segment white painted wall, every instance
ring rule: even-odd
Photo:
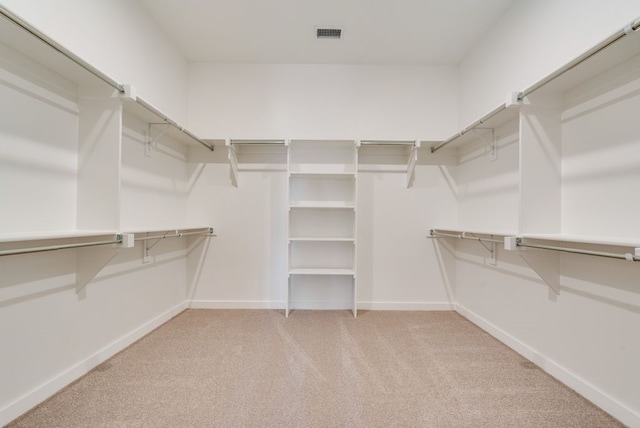
[[[445,139],[457,128],[457,67],[395,66],[213,64],[191,64],[189,70],[189,124],[193,131],[206,138],[370,139]]]
[[[640,343],[635,326],[640,323],[640,295],[637,288],[639,264],[593,257],[542,252],[534,266],[541,272],[551,273],[554,265],[559,268],[560,294],[556,295],[524,260],[512,252],[499,251],[496,267],[488,263],[486,250],[475,242],[442,243],[443,249],[455,244],[458,256],[455,270],[457,306],[462,313],[558,378],[630,426],[640,426],[640,400],[636,390],[640,377],[635,363],[640,357]],[[521,168],[519,200],[516,211],[519,230],[555,233],[640,238],[637,222],[640,211],[637,198],[628,185],[640,182],[637,159],[640,129],[633,113],[639,109],[640,59],[636,57],[561,96],[562,105],[554,122],[552,109],[527,109],[527,132],[521,131],[520,144],[528,145],[527,150],[520,150],[520,163],[510,162],[515,171]],[[465,125],[503,101],[505,91],[523,89],[640,15],[640,4],[633,2],[520,1],[515,4],[461,66],[461,117]],[[472,224],[482,229],[497,228],[491,220],[504,216],[504,204],[494,203],[499,194],[491,192],[479,200],[480,216],[471,209],[466,214],[464,203],[458,203],[460,225]],[[504,163],[476,160],[459,165],[457,178],[472,177],[469,184],[504,183]],[[530,145],[547,139],[560,142],[560,171],[554,170],[557,153],[544,151],[553,148],[547,144],[536,155],[547,158],[550,164],[536,169]],[[548,209],[542,209],[546,217],[542,222],[531,215],[533,203],[546,203],[540,194],[549,190]],[[465,188],[459,192],[465,199]]]
[[[193,130],[205,138],[378,139],[440,139],[454,131],[457,120],[456,90],[457,72],[455,67],[403,67],[393,66],[194,64],[190,67],[189,122]],[[228,164],[194,164],[192,169],[201,175],[189,192],[189,222],[211,221],[218,227],[220,236],[212,243],[194,294],[197,305],[207,307],[284,307],[287,279],[287,226],[286,176],[285,172],[241,172],[239,188],[231,187]],[[447,185],[443,171],[434,166],[422,166],[417,169],[415,185],[407,191],[405,174],[359,172],[358,257],[358,301],[366,308],[424,308],[451,302],[443,280],[431,281],[430,271],[437,269],[433,247],[425,240],[427,220],[455,216],[455,196]],[[330,296],[297,287],[292,299],[309,305],[322,300],[350,301],[349,288],[336,286]]]
[[[460,127],[466,126],[505,101],[505,97],[508,92],[523,90],[568,62],[640,16],[640,3],[636,0],[517,0],[472,50],[460,65]]]
[[[28,1],[14,0],[2,0],[2,5],[18,15],[73,52],[119,82],[134,85],[139,95],[180,123],[184,123],[186,117],[187,63],[181,54],[140,5],[137,1],[121,0],[32,0]]]
[[[240,172],[240,184],[238,188],[231,186],[228,164],[194,164],[193,169],[200,176],[189,195],[189,222],[209,221],[217,226],[219,236],[210,241],[207,254],[196,253],[190,265],[202,267],[192,293],[194,307],[223,308],[236,307],[283,308],[286,299],[287,281],[287,172]],[[357,301],[362,309],[447,309],[451,301],[451,285],[433,273],[439,270],[435,249],[427,238],[427,224],[442,221],[455,213],[455,195],[446,184],[442,170],[435,166],[417,166],[415,183],[410,189],[406,189],[406,174],[396,173],[358,172],[358,286]],[[346,282],[341,290],[337,285],[330,295],[315,292],[311,287],[305,291],[298,288],[292,298],[308,307],[326,307],[327,300],[342,303],[330,307],[348,307],[350,287]]]
[[[0,234],[75,230],[79,226],[114,229],[184,226],[186,219],[186,198],[190,179],[185,148],[164,138],[150,158],[144,155],[144,137],[147,126],[126,116],[122,132],[117,99],[102,103],[106,106],[117,106],[100,112],[99,102],[79,100],[79,93],[87,93],[62,77],[51,73],[0,43],[0,191]],[[15,256],[0,257],[0,337],[2,360],[0,373],[0,426],[10,421],[185,308],[188,294],[187,251],[195,254],[205,250],[200,240],[165,240],[153,248],[151,263],[142,264],[142,243],[123,251],[102,247]],[[134,84],[146,99],[182,121],[186,110],[186,64],[135,2],[121,1],[5,1],[5,5],[119,81]],[[87,276],[97,276],[77,295],[76,281]],[[79,164],[93,158],[100,168],[83,168]],[[102,214],[81,219],[84,215],[96,210]],[[34,247],[52,242],[33,241]],[[2,250],[16,244],[0,244]],[[96,156],[108,152],[108,158]]]

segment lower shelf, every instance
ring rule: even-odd
[[[291,269],[289,272],[289,275],[330,275],[351,276],[355,276],[355,271],[352,269],[317,268],[316,268],[299,268],[295,269]]]

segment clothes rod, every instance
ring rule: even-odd
[[[480,242],[488,242],[493,243],[504,244],[504,240],[491,239],[487,238],[471,237],[464,234],[451,234],[443,233],[432,230],[430,232],[430,236],[435,238],[440,237],[448,237],[460,239],[472,240]]]
[[[10,21],[47,45],[84,69],[109,85],[121,93],[125,93],[124,85],[105,74],[58,43],[40,31],[18,16],[4,7],[0,5],[0,14]]]
[[[442,142],[436,145],[431,147],[430,152],[434,153],[455,140],[460,137],[464,135],[475,128],[481,125],[501,112],[507,108],[506,104],[502,104],[481,118],[477,120],[465,128],[457,134]]]
[[[549,83],[560,76],[574,68],[598,53],[626,36],[632,34],[640,28],[640,19],[638,19],[609,37],[588,51],[579,56],[564,66],[540,81],[528,88],[518,94],[518,100],[522,100],[527,96]]]
[[[205,147],[211,151],[214,151],[214,146],[208,144],[181,126],[176,122],[171,119],[159,110],[138,96],[135,101],[143,107],[152,113],[159,117],[167,124],[174,127],[188,136],[192,139]]]
[[[213,232],[211,228],[209,228],[205,231],[185,232],[180,233],[178,232],[171,235],[167,234],[163,235],[150,236],[146,237],[135,238],[134,241],[144,241],[158,239],[156,240],[171,238],[179,238],[184,236],[201,235],[212,235]]]
[[[122,244],[123,240],[122,235],[117,235],[116,240],[104,241],[99,241],[83,243],[68,244],[52,246],[48,246],[36,247],[12,250],[0,251],[0,256],[16,255],[21,254],[44,252],[51,251],[74,248],[97,246],[115,244]]]
[[[630,253],[625,254],[605,252],[586,250],[572,248],[553,246],[533,244],[526,244],[522,242],[522,238],[517,238],[516,243],[516,247],[522,247],[554,251],[572,253],[577,254],[588,255],[632,261],[640,261],[640,257],[634,255]]]

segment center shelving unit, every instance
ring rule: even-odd
[[[356,305],[356,252],[357,160],[356,141],[315,141],[293,140],[290,144],[288,155],[288,282],[286,309],[286,317],[290,314],[294,289],[310,285],[322,288],[330,293],[333,287],[341,287],[342,284],[351,286],[351,304],[354,318],[357,314]]]

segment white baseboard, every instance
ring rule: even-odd
[[[455,310],[455,306],[447,302],[358,302],[356,307],[360,310],[393,310],[416,311],[438,311]],[[189,308],[196,309],[284,309],[286,301],[239,301],[205,300],[194,300],[189,303]],[[291,303],[291,310],[351,310],[353,305],[352,302],[339,302],[309,301],[299,301]]]
[[[132,344],[169,320],[187,308],[187,302],[185,301],[151,320],[95,353],[63,373],[48,381],[0,410],[0,427],[5,425],[34,407],[90,371],[97,366]]]
[[[357,303],[358,310],[373,310],[402,311],[450,311],[455,310],[455,305],[448,302],[369,302],[361,301]]]
[[[455,309],[458,313],[524,357],[536,364],[546,372],[619,420],[624,424],[631,427],[640,427],[640,415],[622,404],[575,374],[535,350],[482,317],[456,303]]]
[[[193,300],[187,305],[192,309],[280,309],[284,310],[286,302],[284,301],[242,301],[220,300]]]

